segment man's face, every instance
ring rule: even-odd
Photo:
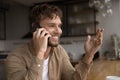
[[[46,18],[40,21],[40,25],[44,28],[50,33],[51,37],[49,39],[48,45],[51,46],[55,47],[56,46],[59,44],[59,40],[62,33],[61,27],[62,23],[60,18],[58,16],[56,17],[52,18],[54,19]]]

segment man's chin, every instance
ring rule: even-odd
[[[56,44],[50,43],[48,43],[48,46],[53,47],[57,47],[59,43],[54,43]]]

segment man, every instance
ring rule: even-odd
[[[86,80],[87,74],[92,64],[92,60],[94,56],[94,55],[98,50],[100,47],[102,43],[103,31],[103,29],[98,29],[97,33],[93,41],[91,43],[91,38],[92,37],[88,36],[85,44],[85,50],[86,54],[85,54],[84,58],[82,58],[76,66],[75,69],[71,64],[69,58],[66,52],[63,48],[59,43],[59,39],[62,33],[61,27],[62,23],[61,20],[62,16],[62,12],[61,11],[58,7],[50,5],[44,4],[42,5],[38,5],[34,7],[33,8],[31,11],[31,15],[32,27],[35,28],[36,26],[36,25],[40,27],[41,25],[41,28],[38,28],[34,31],[32,40],[31,42],[16,50],[15,50],[8,56],[7,61],[7,66],[8,80]]]

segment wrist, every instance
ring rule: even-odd
[[[44,59],[44,53],[40,53],[40,51],[37,55],[37,56],[40,60]]]
[[[83,62],[87,63],[85,64],[90,64],[93,60],[94,55],[85,54],[84,59],[83,57]]]

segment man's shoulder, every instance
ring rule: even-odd
[[[59,44],[58,46],[54,48],[54,53],[55,51],[57,55],[63,56],[67,56],[68,55],[67,52],[62,45]]]
[[[65,50],[62,45],[59,44],[57,47],[54,47],[54,50],[61,51],[61,50]]]
[[[23,55],[28,51],[28,44],[23,44],[25,45],[22,45],[19,47],[11,51],[8,56],[10,55],[14,55],[18,56]]]

